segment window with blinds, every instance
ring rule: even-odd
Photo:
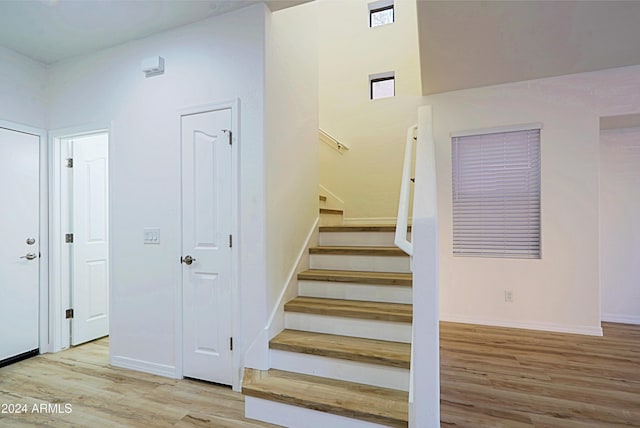
[[[540,181],[540,125],[530,125],[522,128],[482,133],[452,135],[453,207],[453,255],[458,256],[517,258],[540,258]]]

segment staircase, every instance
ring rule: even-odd
[[[285,304],[285,329],[270,341],[271,369],[266,371],[246,369],[242,389],[246,397],[245,412],[247,417],[293,428],[398,427],[408,427],[408,401],[412,307],[411,277],[408,256],[393,246],[395,226],[348,226],[336,224],[342,222],[342,215],[322,207],[319,246],[310,249],[310,269],[298,274],[298,296]]]

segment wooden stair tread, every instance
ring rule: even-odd
[[[299,296],[286,303],[284,307],[285,312],[293,312],[341,317],[411,323],[412,321],[412,305],[408,304],[380,302],[362,301],[308,297]]]
[[[369,284],[383,285],[412,286],[412,273],[379,272],[335,270],[309,269],[298,274],[298,280],[326,281],[333,282],[345,282]]]
[[[319,195],[319,201],[325,202],[327,201],[327,197],[323,195]]]
[[[344,255],[354,255],[377,256],[388,256],[392,257],[407,256],[401,249],[396,247],[352,246],[322,246],[318,247],[311,247],[309,250],[310,254],[321,254]]]
[[[342,215],[343,214],[343,210],[337,209],[324,208],[320,208],[320,214],[338,214]]]
[[[408,392],[401,391],[350,382],[294,373],[272,369],[265,371],[245,368],[242,391],[245,395],[277,402],[306,408],[395,427],[408,427]]]
[[[287,329],[283,331],[270,341],[270,348],[279,350],[361,362],[408,369],[410,365],[411,344],[406,343],[360,338]]]
[[[320,226],[319,231],[322,232],[395,232],[396,226],[387,224],[388,225],[347,225],[325,226]],[[408,232],[411,231],[412,226],[410,224],[407,229]]]

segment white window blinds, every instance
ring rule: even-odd
[[[503,132],[494,132],[478,135],[452,136],[453,180],[453,254],[459,256],[522,258],[540,258],[540,127],[536,128]]]

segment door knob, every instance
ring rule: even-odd
[[[188,255],[183,258],[181,256],[181,263],[183,263],[187,265],[191,265],[196,259],[192,257],[189,255]]]
[[[38,257],[36,255],[35,253],[27,253],[26,255],[22,256],[20,256],[20,258],[24,258],[28,260],[32,260]]]

